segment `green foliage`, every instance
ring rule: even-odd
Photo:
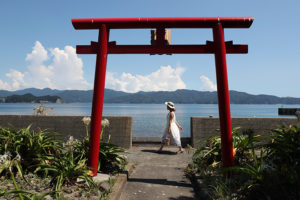
[[[230,179],[225,179],[219,178],[221,179],[216,179],[216,184],[214,185],[210,185],[210,187],[214,192],[212,196],[210,197],[213,198],[215,200],[231,200],[232,198],[230,184]]]
[[[9,128],[0,127],[0,154],[4,154],[6,152],[10,152],[15,157],[18,153],[21,157],[21,165],[25,171],[28,167],[41,162],[44,155],[52,154],[56,154],[60,152],[62,148],[61,147],[61,141],[56,138],[60,136],[57,133],[42,131],[37,132],[29,130],[31,126],[27,126],[29,127],[17,130]]]
[[[300,128],[297,126],[292,126],[288,127],[284,127],[280,129],[275,129],[272,134],[271,139],[271,143],[267,144],[268,152],[268,159],[273,162],[274,165],[279,166],[280,166],[280,171],[287,174],[289,169],[294,169],[295,172],[299,172],[298,174],[293,174],[298,177],[297,180],[300,180],[300,145]],[[291,179],[295,179],[292,176]]]
[[[64,153],[53,156],[51,155],[44,157],[47,162],[44,164],[39,164],[37,170],[41,170],[50,175],[51,176],[51,180],[50,184],[55,186],[55,191],[59,192],[64,184],[71,185],[75,184],[78,178],[85,180],[87,185],[90,187],[96,185],[89,174],[90,170],[87,166],[87,158],[74,157],[73,148],[73,143],[68,143]],[[57,198],[59,195],[57,192]]]
[[[193,165],[196,166],[197,172],[201,174],[201,175],[205,175],[209,173],[212,169],[216,168],[220,168],[221,154],[221,138],[219,137],[211,137],[206,140],[206,145],[196,150],[193,156]],[[199,167],[197,166],[201,166],[201,168]]]
[[[61,154],[62,148],[60,140],[54,138],[60,135],[59,134],[42,131],[38,132],[31,131],[30,128],[32,126],[27,126],[29,127],[17,130],[13,129],[0,127],[0,153],[4,155],[1,156],[0,173],[10,174],[12,180],[16,190],[11,190],[4,193],[3,195],[13,194],[18,196],[22,199],[42,199],[42,195],[35,194],[20,190],[18,185],[15,179],[14,170],[15,168],[23,178],[24,176],[24,169],[27,172],[31,171],[38,167],[39,167],[40,163],[45,163],[45,157],[50,154],[54,157]],[[10,157],[16,157],[11,160]]]
[[[116,173],[122,171],[127,163],[126,159],[120,154],[126,152],[124,149],[116,145],[110,143],[110,135],[107,141],[101,141],[100,143],[99,154],[98,169],[96,170],[100,170],[105,173]],[[82,140],[77,142],[74,147],[74,154],[79,157],[81,158],[85,157],[86,158],[88,157],[89,141],[89,134],[88,127],[90,120],[90,118],[84,117],[82,120],[86,128],[86,135]],[[102,127],[101,134],[101,140],[102,138],[103,131],[105,127],[109,126],[109,122],[107,119],[103,119],[101,123]]]
[[[103,142],[100,144],[99,155],[99,162],[100,164],[98,169],[105,172],[116,173],[121,171],[124,170],[125,166],[127,163],[126,159],[122,156],[121,157],[120,153],[124,153],[125,151],[124,149],[116,145],[109,143],[109,141],[107,142]]]
[[[102,141],[100,144],[99,153],[98,169],[96,170],[100,170],[105,173],[116,173],[122,171],[126,164],[127,164],[125,158],[119,153],[124,153],[125,151],[124,149],[116,145],[110,143],[108,138],[107,142]],[[88,156],[89,142],[89,136],[85,136],[81,141],[77,141],[73,148],[74,156],[80,159],[87,158]]]
[[[16,191],[18,191],[20,190],[17,183],[15,179],[14,173],[13,171],[14,167],[16,167],[19,173],[23,176],[23,172],[22,168],[20,164],[20,160],[21,158],[18,154],[15,158],[11,159],[11,157],[10,153],[5,153],[5,154],[0,156],[0,174],[4,171],[11,176],[12,182],[13,180],[13,184],[15,187]],[[22,194],[18,194],[21,200],[23,200],[23,198]],[[5,194],[4,192],[3,194]]]
[[[54,191],[45,192],[40,194],[39,193],[35,193],[22,190],[11,190],[9,191],[5,192],[1,195],[3,196],[7,196],[11,194],[12,194],[14,198],[15,197],[19,196],[21,198],[19,199],[28,200],[45,200],[45,196],[57,193]]]
[[[71,136],[65,144],[57,138],[61,137],[58,134],[44,131],[35,132],[31,130],[29,125],[27,128],[17,130],[9,128],[0,127],[0,175],[10,176],[15,186],[15,190],[1,191],[0,196],[6,196],[10,198],[13,196],[19,196],[20,199],[42,199],[49,194],[56,194],[56,198],[61,198],[61,189],[63,185],[74,185],[79,180],[84,181],[89,188],[95,188],[96,185],[92,179],[91,168],[87,167],[87,163],[89,143],[88,126],[90,119],[83,121],[86,126],[86,136],[81,140],[76,140]],[[97,170],[99,171],[101,165],[101,171],[114,173],[119,172],[125,167],[126,161],[121,155],[125,150],[115,145],[108,142],[101,142],[99,153],[99,166]],[[38,172],[39,176],[50,178],[50,186],[53,186],[54,191],[40,194],[28,192],[20,189],[15,179],[15,174],[18,173],[23,177],[24,173],[33,173]],[[109,125],[108,119],[101,122],[103,127]],[[113,184],[113,180],[110,180],[109,184]]]
[[[273,130],[269,140],[265,140],[263,137],[253,136],[253,132],[249,131],[242,135],[237,132],[238,128],[233,129],[233,144],[235,155],[235,166],[227,169],[221,169],[220,163],[221,161],[221,155],[220,137],[213,137],[208,139],[205,147],[196,150],[193,159],[193,163],[191,166],[195,168],[189,171],[199,173],[207,185],[211,185],[208,190],[212,199],[284,199],[300,199],[300,128],[297,126],[290,126]],[[228,174],[230,171],[230,177],[228,182],[228,177],[224,177],[223,174]]]
[[[204,175],[211,172],[211,170],[220,169],[221,167],[221,138],[218,136],[214,136],[207,139],[204,147],[197,149],[196,150],[193,156],[193,164],[197,166],[201,166],[201,168],[196,167],[201,174]],[[258,136],[253,136],[250,130],[246,130],[245,134],[240,134],[239,131],[240,127],[235,127],[232,132],[233,145],[233,149],[235,156],[235,164],[238,164],[242,162],[248,162],[251,156],[250,153],[256,144]]]

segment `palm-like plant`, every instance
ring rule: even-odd
[[[99,170],[103,171],[107,173],[113,172],[112,173],[120,171],[126,164],[126,161],[123,156],[119,154],[127,152],[122,148],[116,145],[110,143],[110,136],[109,136],[107,141],[101,141],[99,151],[98,171]],[[90,122],[90,118],[85,116],[82,120],[85,126],[86,130],[86,136],[80,141],[75,145],[74,151],[76,155],[82,158],[84,157],[86,158],[88,157],[89,139],[89,134],[88,127]],[[101,134],[101,140],[102,138],[103,132],[105,127],[109,126],[109,122],[107,119],[103,119],[101,125],[102,125]]]
[[[78,178],[86,181],[86,183],[89,187],[96,186],[90,174],[90,169],[87,165],[87,159],[82,157],[74,156],[73,149],[73,143],[67,146],[66,150],[63,154],[59,154],[55,156],[50,155],[43,158],[48,162],[45,164],[39,164],[37,169],[44,172],[52,177],[50,184],[55,186],[55,191],[60,192],[62,185],[71,185],[75,184]],[[60,195],[57,193],[57,197]]]
[[[17,153],[22,157],[21,164],[25,171],[28,167],[41,162],[43,155],[54,154],[61,151],[61,142],[58,138],[60,135],[56,133],[43,131],[36,132],[30,130],[31,126],[27,126],[29,127],[17,130],[6,128],[0,128],[0,153],[9,152],[13,152],[15,157]]]

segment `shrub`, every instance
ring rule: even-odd
[[[198,172],[204,180],[206,184],[210,185],[207,190],[210,195],[211,199],[296,199],[300,199],[300,128],[297,126],[288,126],[272,130],[269,140],[263,140],[263,142],[259,140],[265,138],[254,136],[249,130],[246,135],[242,135],[237,132],[238,128],[233,130],[233,145],[235,152],[235,166],[231,168],[222,169],[220,165],[221,159],[220,152],[221,154],[220,137],[213,137],[208,139],[205,147],[196,150],[193,157],[192,172]],[[223,173],[231,170],[231,177],[224,177]]]
[[[0,191],[0,196],[5,196],[9,198],[13,196],[18,196],[22,199],[42,199],[49,194],[56,194],[56,198],[62,198],[61,193],[61,189],[63,185],[74,185],[79,180],[83,180],[89,188],[95,188],[96,185],[93,180],[91,174],[91,168],[87,167],[87,163],[89,143],[88,127],[90,119],[85,117],[83,121],[86,127],[86,136],[81,140],[76,140],[71,136],[65,144],[59,139],[60,135],[55,133],[44,131],[37,132],[30,130],[31,126],[23,129],[16,130],[16,129],[0,127],[0,176],[3,175],[12,179],[16,190]],[[99,171],[101,166],[101,171],[113,173],[120,172],[126,164],[126,160],[119,153],[125,152],[125,150],[108,142],[101,142],[99,153],[99,166],[97,170]],[[50,177],[50,185],[55,191],[49,191],[40,194],[29,191],[25,191],[21,189],[15,179],[17,173],[21,175],[24,181],[27,181],[23,175],[38,172],[39,177]],[[102,132],[104,127],[109,125],[108,120],[103,120],[102,125]]]
[[[30,130],[31,126],[27,126],[29,127],[17,130],[16,129],[6,128],[0,127],[0,154],[4,154],[6,152],[10,152],[14,158],[18,153],[21,158],[21,164],[24,170],[26,170],[36,164],[42,162],[42,157],[49,154],[56,154],[61,151],[61,142],[58,138],[59,134],[51,132],[43,131],[36,132]]]
[[[100,170],[105,173],[116,173],[122,171],[125,166],[127,161],[126,160],[120,153],[125,153],[124,149],[116,145],[110,143],[110,136],[107,141],[100,141],[98,168],[97,170]],[[77,142],[74,147],[74,155],[77,157],[81,158],[85,157],[86,158],[88,157],[89,141],[89,134],[88,127],[90,120],[90,118],[86,117],[84,117],[82,121],[83,121],[86,128],[86,135],[82,140]],[[103,133],[103,129],[108,126],[109,126],[109,122],[107,119],[103,119],[101,125],[102,123],[101,137]]]

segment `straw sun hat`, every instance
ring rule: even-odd
[[[174,109],[175,109],[174,103],[172,102],[165,102],[165,103],[169,108]]]

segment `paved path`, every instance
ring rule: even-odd
[[[186,150],[184,153],[176,154],[177,148],[171,147],[165,148],[162,153],[159,154],[155,152],[158,147],[145,146],[143,147],[134,147],[130,149],[128,157],[131,164],[137,164],[133,172],[130,176],[120,199],[125,200],[157,200],[155,199],[164,200],[192,200],[197,199],[190,181],[184,176],[184,170],[191,159],[192,152],[188,153]]]

